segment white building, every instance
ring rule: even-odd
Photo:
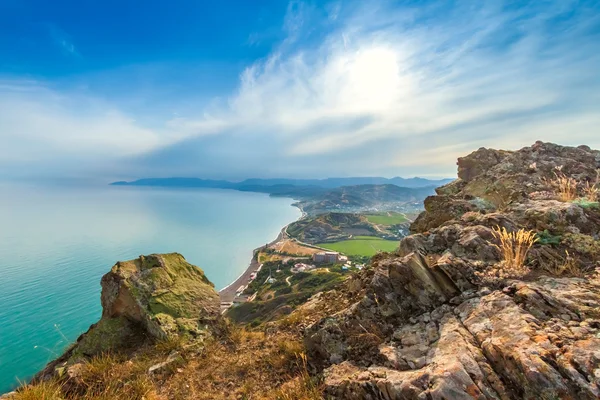
[[[301,272],[307,272],[311,270],[315,269],[315,266],[302,263],[297,263],[299,264],[295,264],[291,269],[291,272],[294,274]]]

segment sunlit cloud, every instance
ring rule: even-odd
[[[416,175],[453,176],[456,158],[480,147],[518,148],[540,139],[570,145],[586,144],[600,148],[600,112],[600,22],[585,2],[554,1],[513,6],[499,2],[426,2],[411,6],[393,6],[388,2],[334,2],[321,10],[299,1],[292,1],[280,27],[287,36],[265,57],[243,68],[236,89],[204,104],[191,105],[174,117],[149,125],[142,122],[144,115],[130,115],[113,102],[46,88],[39,84],[22,85],[12,81],[0,82],[0,133],[9,145],[0,151],[4,159],[41,156],[49,147],[64,159],[74,154],[107,155],[117,162],[121,174],[129,177],[188,175],[211,177],[373,175]],[[99,173],[114,174],[115,162],[103,169],[99,163]],[[43,161],[60,163],[47,154]]]
[[[190,118],[186,123],[208,132],[217,126],[248,131],[248,135],[278,135],[284,146],[276,150],[291,162],[304,163],[303,156],[363,148],[365,153],[358,160],[380,164],[382,173],[390,174],[389,162],[374,156],[382,140],[400,150],[411,149],[410,154],[390,163],[400,171],[418,172],[419,165],[450,174],[455,167],[449,161],[482,145],[515,148],[540,139],[571,144],[587,143],[599,146],[596,126],[600,121],[597,105],[599,82],[596,70],[600,69],[598,21],[578,3],[547,2],[542,5],[531,4],[521,8],[504,8],[500,5],[464,3],[449,9],[434,7],[391,9],[369,3],[344,15],[346,23],[329,32],[318,46],[275,50],[271,56],[248,67],[241,75],[239,89],[222,109],[212,110],[210,120]],[[341,167],[325,161],[316,168],[327,168],[343,174]],[[432,144],[445,152],[436,157]]]

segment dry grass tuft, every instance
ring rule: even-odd
[[[565,275],[579,277],[583,276],[583,272],[581,268],[581,264],[580,260],[576,257],[572,256],[568,251],[565,251],[565,257],[563,263],[555,267],[550,270],[551,273],[557,276]]]
[[[35,385],[24,385],[19,389],[18,393],[9,399],[14,400],[63,400],[61,385],[55,382],[41,382]]]
[[[595,182],[591,183],[589,181],[585,183],[584,188],[583,186],[584,198],[589,201],[592,202],[600,201],[600,168],[596,172],[596,178]]]
[[[477,274],[485,281],[493,281],[505,279],[521,278],[529,273],[529,269],[525,264],[526,257],[530,249],[538,240],[537,235],[532,231],[521,229],[515,232],[510,232],[505,228],[496,227],[493,232],[500,245],[492,244],[500,250],[502,261],[496,268],[492,268]]]
[[[568,176],[562,172],[562,166],[555,169],[554,174],[554,178],[546,181],[554,190],[559,200],[565,202],[572,201],[577,198],[577,181],[573,178]]]
[[[317,400],[322,399],[322,390],[316,379],[312,377],[308,371],[308,366],[306,354],[302,352],[297,354],[296,368],[301,372],[297,377],[287,382],[277,391],[275,395],[277,399],[286,400]]]

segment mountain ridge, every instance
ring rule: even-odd
[[[118,181],[110,183],[110,185],[121,186],[149,186],[172,187],[198,187],[213,188],[236,189],[240,187],[270,187],[284,185],[289,185],[299,187],[310,187],[333,188],[369,184],[373,185],[392,184],[400,187],[417,188],[431,186],[439,186],[451,182],[453,179],[448,178],[432,180],[418,177],[409,178],[393,177],[395,178],[372,177],[324,178],[326,179],[299,179],[277,178],[268,179],[256,178],[251,178],[240,181],[234,181],[206,179],[191,177],[170,177],[166,178],[143,178],[131,181]]]

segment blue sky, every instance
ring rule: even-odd
[[[600,2],[560,0],[512,1],[249,1],[82,1],[2,0],[0,10],[0,178],[78,178],[102,181],[154,176],[192,176],[235,179],[250,177],[315,177],[369,175],[396,176],[453,176],[456,158],[482,146],[515,149],[539,140],[600,148]]]

